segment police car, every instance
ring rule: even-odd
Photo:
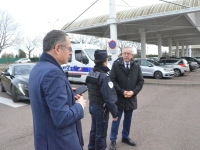
[[[68,72],[68,80],[71,81],[76,82],[80,82],[85,83],[85,80],[88,74],[93,68],[95,64],[94,63],[94,53],[96,49],[100,49],[98,46],[89,44],[73,44],[71,45],[72,49],[72,54],[68,61],[68,63],[66,64],[61,65],[61,66],[64,71],[64,72]],[[111,68],[112,62],[113,61],[109,61],[108,67]]]

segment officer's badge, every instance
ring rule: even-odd
[[[113,82],[108,82],[109,87],[112,88],[113,88]]]

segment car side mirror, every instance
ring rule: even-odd
[[[3,72],[3,75],[8,76],[10,76],[10,73],[8,72]]]
[[[151,65],[150,63],[149,67],[153,67],[152,63]]]

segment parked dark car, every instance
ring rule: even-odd
[[[170,58],[179,59],[179,57],[175,56],[170,56],[166,57],[160,57],[160,59],[169,59]]]
[[[1,74],[0,78],[0,82],[1,92],[5,92],[9,93],[12,97],[13,102],[17,102],[20,100],[29,100],[28,87],[29,76],[31,71],[35,64],[33,63],[25,63],[21,64],[10,64]]]
[[[199,61],[200,61],[200,57],[193,57],[196,59]]]
[[[197,66],[199,69],[200,65],[200,61],[199,61],[196,59],[192,57],[180,57],[185,59],[189,62],[196,62],[198,66]]]

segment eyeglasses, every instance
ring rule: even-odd
[[[69,50],[69,52],[72,52],[72,48],[71,47],[67,47],[63,45],[60,45],[60,46],[65,48]]]
[[[121,53],[124,55],[128,55],[128,56],[133,54],[129,53],[123,52],[125,53]]]

